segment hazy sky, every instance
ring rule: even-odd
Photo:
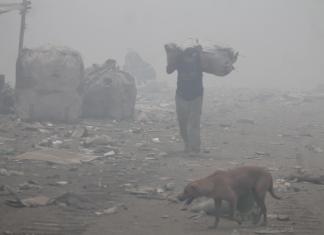
[[[323,58],[324,46],[324,0],[199,0],[115,0],[32,0],[32,9],[27,18],[27,29],[25,37],[25,47],[35,47],[48,44],[66,46],[76,49],[82,54],[85,64],[100,63],[109,58],[115,58],[122,65],[128,48],[135,49],[156,68],[160,79],[173,79],[165,73],[165,55],[163,44],[175,40],[183,40],[190,36],[199,38],[203,40],[231,46],[241,53],[236,66],[237,70],[225,78],[210,78],[226,84],[268,87],[312,87],[319,83],[324,83],[324,62]],[[20,18],[17,12],[0,15],[0,73],[4,73],[10,79],[14,79],[14,66],[17,53],[18,35]],[[11,0],[0,0],[0,3],[9,2],[16,2]]]

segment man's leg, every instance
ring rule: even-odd
[[[190,102],[190,111],[188,119],[188,127],[187,131],[188,139],[188,143],[190,148],[193,152],[198,153],[200,152],[200,147],[201,143],[200,136],[200,124],[202,109],[202,100],[203,100],[202,96],[200,96],[191,101]]]
[[[188,126],[189,108],[189,102],[185,100],[181,97],[178,95],[176,95],[176,110],[178,122],[179,126],[180,134],[184,142],[185,146],[185,151],[190,151],[188,141],[188,134],[187,130]]]

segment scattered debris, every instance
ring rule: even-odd
[[[109,215],[117,213],[119,209],[127,210],[128,208],[125,204],[121,203],[117,205],[107,209],[105,209],[101,211],[96,211],[95,214],[99,216],[104,215]]]
[[[0,171],[0,175],[3,176],[23,176],[24,174],[24,172],[12,170],[8,170],[4,168],[1,168]]]
[[[166,184],[163,186],[163,189],[166,191],[173,191],[175,188],[175,184],[171,182]]]
[[[161,142],[159,138],[152,138],[152,142],[155,143],[160,143]]]
[[[67,185],[69,182],[67,181],[58,181],[54,183],[54,185],[61,186]]]
[[[86,137],[90,134],[88,134],[88,129],[85,127],[79,127],[77,128],[72,132],[71,137],[80,139],[81,138]]]
[[[164,152],[160,152],[158,155],[158,157],[167,157],[168,155],[168,153]]]
[[[290,219],[288,215],[283,215],[279,214],[281,215],[277,215],[277,220],[280,221],[289,221]]]
[[[125,191],[131,194],[136,195],[142,195],[155,194],[157,193],[157,189],[152,187],[151,187],[142,186],[138,187],[130,189],[126,189]]]
[[[115,151],[111,150],[111,151],[105,153],[104,156],[104,157],[108,157],[115,156],[116,155]]]
[[[149,199],[162,200],[168,200],[172,202],[174,201],[172,197],[168,193],[167,194],[163,188],[158,188],[142,186],[134,187],[130,186],[132,187],[128,187],[124,190],[128,193],[134,195],[139,198]]]
[[[52,142],[52,144],[54,148],[58,148],[63,145],[63,141],[59,140],[56,140]]]
[[[273,187],[279,192],[288,192],[291,188],[291,183],[288,182],[284,179],[276,179],[273,184]]]
[[[89,147],[99,145],[109,145],[114,143],[113,138],[107,135],[97,135],[93,137],[90,137],[86,138],[83,144],[85,147]]]
[[[306,145],[305,147],[310,151],[316,153],[323,153],[323,149],[319,147],[312,145]]]
[[[270,153],[262,152],[256,152],[254,153],[258,156],[269,157],[270,155]]]
[[[51,149],[45,149],[43,150],[36,151],[32,152],[29,152],[19,155],[14,158],[17,160],[34,160],[41,161],[50,162],[58,164],[62,164],[66,165],[71,164],[82,164],[80,163],[92,161],[98,158],[98,156],[81,155],[81,154],[76,153],[63,150]]]
[[[115,206],[113,207],[112,207],[108,209],[104,209],[103,211],[98,211],[94,213],[99,216],[101,215],[105,215],[103,214],[108,215],[109,215],[117,213],[118,208],[119,207]]]
[[[28,181],[28,182],[21,184],[17,187],[19,188],[17,189],[22,190],[37,189],[41,189],[41,186],[37,183],[33,181]]]
[[[51,200],[51,204],[59,205],[65,207],[71,207],[77,209],[93,209],[93,203],[86,197],[71,192],[67,192]]]
[[[41,195],[39,196],[37,196],[29,198],[24,199],[20,199],[16,196],[15,195],[15,200],[8,200],[7,199],[6,204],[13,207],[37,207],[46,206],[50,204],[51,203],[51,199],[45,196]]]
[[[324,175],[318,176],[301,175],[291,175],[286,179],[298,182],[307,182],[320,185],[324,185]]]
[[[294,230],[293,227],[289,227],[291,228],[283,229],[270,229],[272,228],[263,229],[255,231],[255,234],[285,234],[289,233],[290,234],[294,234]]]

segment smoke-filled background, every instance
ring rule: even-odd
[[[175,40],[180,41],[190,37],[196,37],[203,41],[208,41],[223,45],[228,45],[239,51],[240,55],[235,71],[223,79],[216,79],[220,84],[253,87],[288,88],[311,88],[323,82],[324,66],[323,54],[324,28],[324,2],[320,0],[250,0],[246,1],[232,0],[205,0],[199,1],[175,0],[121,0],[117,1],[101,0],[32,0],[32,9],[27,16],[27,30],[25,36],[25,47],[36,47],[48,44],[68,46],[80,51],[86,64],[100,63],[109,58],[116,58],[121,66],[124,62],[124,56],[128,49],[134,49],[156,68],[159,79],[172,79],[165,75],[165,66],[166,62],[163,44]],[[0,15],[0,73],[5,74],[12,84],[14,80],[15,62],[17,53],[20,18],[17,12]]]

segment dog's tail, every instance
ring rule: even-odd
[[[268,190],[268,191],[271,195],[272,197],[278,200],[283,199],[281,197],[277,196],[274,192],[273,187],[273,183],[271,182],[270,186]]]

